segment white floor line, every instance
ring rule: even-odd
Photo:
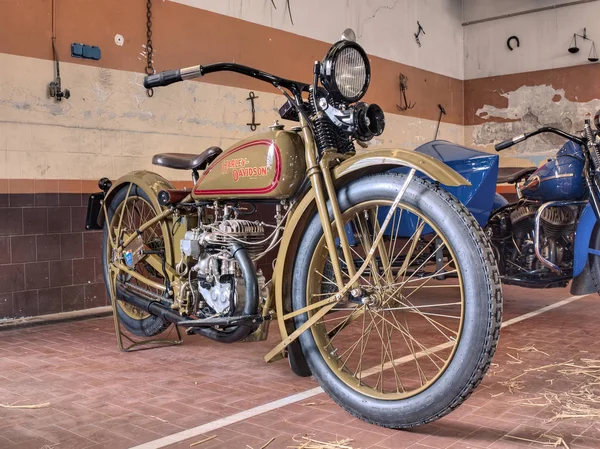
[[[320,386],[312,389],[276,400],[211,422],[145,443],[131,448],[132,449],[159,449],[227,426],[273,410],[278,409],[290,404],[296,403],[317,395],[324,392]],[[512,325],[568,304],[581,298],[588,295],[582,295],[578,296],[573,296],[529,313],[513,318],[502,323],[502,328]],[[394,361],[395,366],[404,363],[413,358],[404,356]],[[363,377],[374,374],[371,370],[365,370]],[[443,344],[438,347],[434,348],[436,352],[447,347]],[[379,372],[379,366],[376,371]]]

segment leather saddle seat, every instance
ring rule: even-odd
[[[525,168],[519,167],[501,167],[498,172],[498,176],[497,183],[515,183],[523,178],[527,177],[531,174],[537,170],[537,167],[529,167]]]
[[[153,155],[152,164],[169,168],[183,170],[205,170],[211,162],[223,152],[222,148],[216,147],[210,147],[200,154],[174,153],[164,153]]]

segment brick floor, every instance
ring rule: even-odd
[[[0,448],[35,448],[60,443],[55,449],[127,448],[206,423],[317,386],[313,378],[301,379],[292,374],[284,360],[267,366],[261,358],[277,341],[275,324],[268,342],[221,345],[196,336],[186,337],[184,345],[126,354],[117,352],[111,317],[0,332],[0,404],[35,404],[50,402],[50,407],[38,409],[0,408]],[[543,440],[543,434],[563,437],[571,448],[600,448],[600,418],[552,419],[559,410],[555,404],[544,405],[544,396],[578,388],[589,380],[586,376],[561,374],[557,368],[528,372],[520,378],[524,383],[511,394],[504,382],[532,368],[571,360],[580,363],[580,359],[600,359],[600,327],[596,324],[600,311],[600,301],[595,294],[508,327],[502,331],[500,345],[490,372],[471,398],[452,414],[436,422],[411,431],[398,431],[376,427],[357,420],[333,403],[323,394],[178,443],[170,447],[184,448],[214,434],[216,438],[195,447],[199,449],[218,448],[259,448],[275,436],[268,449],[302,445],[293,441],[305,433],[322,442],[352,437],[352,448],[493,448],[544,447],[510,437]],[[544,290],[526,290],[505,286],[505,320],[536,310],[570,296],[566,289]],[[525,399],[538,405],[523,405]],[[531,346],[542,352],[522,349]]]

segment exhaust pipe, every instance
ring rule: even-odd
[[[258,282],[255,267],[244,246],[239,243],[232,244],[232,254],[238,263],[240,267],[246,288],[245,303],[243,315],[250,316],[255,316],[258,312],[258,301],[259,295]],[[254,323],[251,323],[238,326],[231,331],[218,331],[212,328],[190,328],[193,332],[204,336],[213,340],[225,343],[233,343],[241,340],[253,332],[258,324]]]
[[[124,289],[117,285],[117,296],[119,300],[122,300],[147,313],[160,317],[172,323],[177,324],[187,320],[183,317],[158,301],[144,298],[141,297],[129,290]]]

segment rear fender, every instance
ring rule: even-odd
[[[163,211],[164,207],[159,204],[158,199],[158,193],[162,190],[175,188],[170,182],[161,176],[155,173],[147,171],[133,171],[116,180],[105,196],[105,203],[107,210],[110,205],[116,193],[122,189],[128,189],[130,184],[134,184],[145,193],[150,200],[156,211]],[[163,234],[165,237],[165,250],[166,262],[171,267],[179,255],[179,245],[172,245],[173,241],[182,237],[178,233],[173,237],[170,220],[168,219],[163,221]],[[98,223],[103,227],[106,218],[104,215],[104,209],[103,207],[98,218]],[[183,232],[185,232],[185,226],[180,226]]]
[[[590,268],[588,261],[590,253],[600,257],[600,248],[591,248],[591,239],[594,228],[597,222],[595,214],[590,204],[587,204],[584,209],[579,219],[576,230],[574,245],[574,258],[573,275],[574,279],[571,288],[571,294],[587,294],[595,292],[591,278]]]
[[[174,189],[173,185],[163,177],[155,173],[147,171],[133,171],[116,180],[105,196],[105,203],[108,208],[117,191],[123,188],[127,188],[131,184],[137,185],[151,200],[153,205],[157,211],[162,211],[163,207],[158,202],[158,194],[161,190]],[[102,209],[98,220],[99,224],[103,225],[105,220],[104,213]]]
[[[413,168],[434,180],[448,186],[467,186],[471,184],[458,173],[440,161],[424,154],[407,150],[395,149],[371,151],[358,151],[356,155],[345,160],[332,170],[332,178],[337,186],[343,186],[355,179],[370,174],[385,172],[393,168],[404,167]],[[286,324],[282,318],[284,314],[291,311],[291,289],[294,258],[304,230],[307,223],[316,211],[315,194],[311,187],[296,206],[285,227],[276,262],[273,283],[275,291],[275,302],[278,324],[282,339],[286,339],[293,330],[293,324],[290,319]]]

